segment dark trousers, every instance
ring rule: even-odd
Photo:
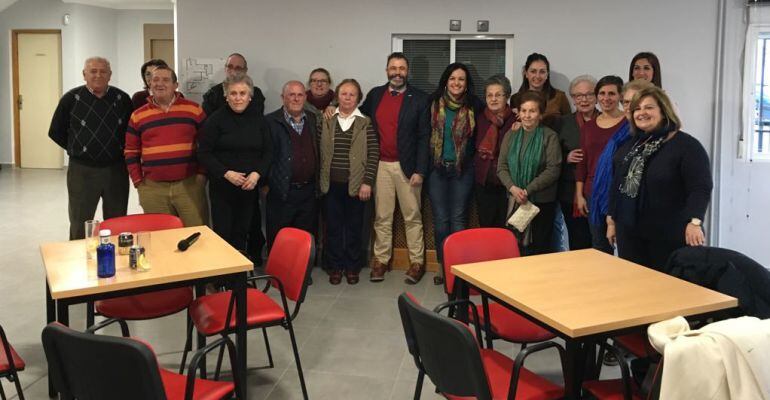
[[[351,197],[348,193],[348,183],[336,183],[332,182],[324,199],[325,223],[325,238],[324,242],[326,265],[330,270],[340,270],[354,272],[360,271],[364,264],[361,250],[363,217],[365,202],[360,201],[357,197]]]
[[[432,207],[436,252],[439,263],[443,263],[443,241],[452,233],[465,229],[467,225],[468,203],[473,189],[474,173],[473,166],[468,163],[460,174],[456,172],[454,165],[447,167],[440,166],[432,169],[428,178],[428,192]]]
[[[480,227],[505,227],[507,219],[507,207],[508,203],[507,196],[507,191],[504,186],[491,184],[483,185],[476,184],[474,190]]]
[[[619,256],[623,259],[661,271],[666,264],[669,257],[675,250],[686,246],[684,239],[684,231],[681,240],[665,240],[667,239],[654,240],[643,238],[637,235],[632,228],[626,227],[616,222],[616,237]]]
[[[267,195],[266,218],[268,246],[271,247],[279,231],[285,227],[292,227],[304,230],[315,235],[317,223],[317,215],[315,191],[315,182],[302,185],[291,184],[286,199],[282,199],[280,195],[274,190],[270,190]]]
[[[614,248],[609,242],[606,236],[607,228],[606,220],[603,219],[599,224],[595,225],[589,223],[591,231],[592,248],[596,249],[611,255],[615,254],[614,253]]]
[[[253,211],[247,238],[247,245],[246,243],[247,252],[252,260],[257,265],[261,265],[262,261],[262,251],[266,241],[262,226],[261,203],[259,192],[256,192],[261,189],[261,185],[255,189],[255,193],[253,205]]]
[[[526,246],[522,246],[522,234],[515,230],[519,243],[520,252],[522,256],[528,255],[545,254],[552,252],[551,242],[557,201],[543,203],[533,203],[541,210],[530,223],[531,236],[531,240],[530,244]]]
[[[583,217],[573,217],[573,202],[560,202],[561,209],[564,217],[565,223],[567,227],[569,240],[569,249],[574,250],[592,248],[592,236],[587,218]]]
[[[247,238],[254,210],[255,197],[257,197],[257,189],[248,191],[234,185],[222,178],[217,178],[210,181],[209,190],[213,228],[215,232],[236,249],[240,251],[246,251]]]
[[[103,218],[107,219],[126,215],[127,211],[129,191],[129,181],[127,169],[123,162],[119,162],[113,165],[99,167],[86,165],[75,159],[70,158],[67,173],[68,207],[70,226],[70,240],[85,238],[85,231],[84,222],[93,219],[100,197],[102,201],[102,210]]]

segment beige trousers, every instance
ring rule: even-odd
[[[404,175],[398,162],[390,162],[380,161],[377,173],[375,188],[375,216],[374,229],[375,233],[374,256],[380,263],[387,264],[392,256],[392,236],[393,216],[397,198],[405,224],[406,236],[409,253],[410,263],[424,264],[424,243],[421,210],[421,186],[414,187],[410,185],[409,178]]]
[[[198,175],[194,175],[183,180],[166,182],[144,179],[137,188],[140,203],[145,213],[160,213],[178,216],[183,222],[185,226],[193,226],[206,225],[208,221],[208,206],[205,187],[205,180],[199,180]]]

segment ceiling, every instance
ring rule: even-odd
[[[116,9],[172,9],[174,1],[172,0],[62,0],[62,2],[88,5]]]

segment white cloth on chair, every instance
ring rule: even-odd
[[[663,355],[663,368],[660,399],[699,399],[708,400],[731,399],[755,399],[770,400],[770,319],[762,320],[752,317],[743,317],[716,322],[705,326],[698,330],[690,330],[686,320],[680,316],[672,319],[650,325],[648,329],[649,340],[654,348]]]

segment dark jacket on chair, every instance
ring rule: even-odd
[[[739,302],[739,315],[753,316],[762,319],[770,318],[770,272],[763,266],[746,256],[733,250],[711,247],[686,247],[675,251],[669,259],[665,268],[662,272],[699,285],[737,298]]]
[[[397,145],[399,162],[404,175],[409,179],[415,172],[425,177],[428,169],[429,136],[430,132],[428,104],[428,95],[412,85],[407,85],[403,102],[398,116]],[[388,90],[388,84],[374,88],[369,91],[363,103],[359,109],[362,113],[370,118],[375,129],[379,133],[376,118],[376,113],[381,101],[382,97]]]

